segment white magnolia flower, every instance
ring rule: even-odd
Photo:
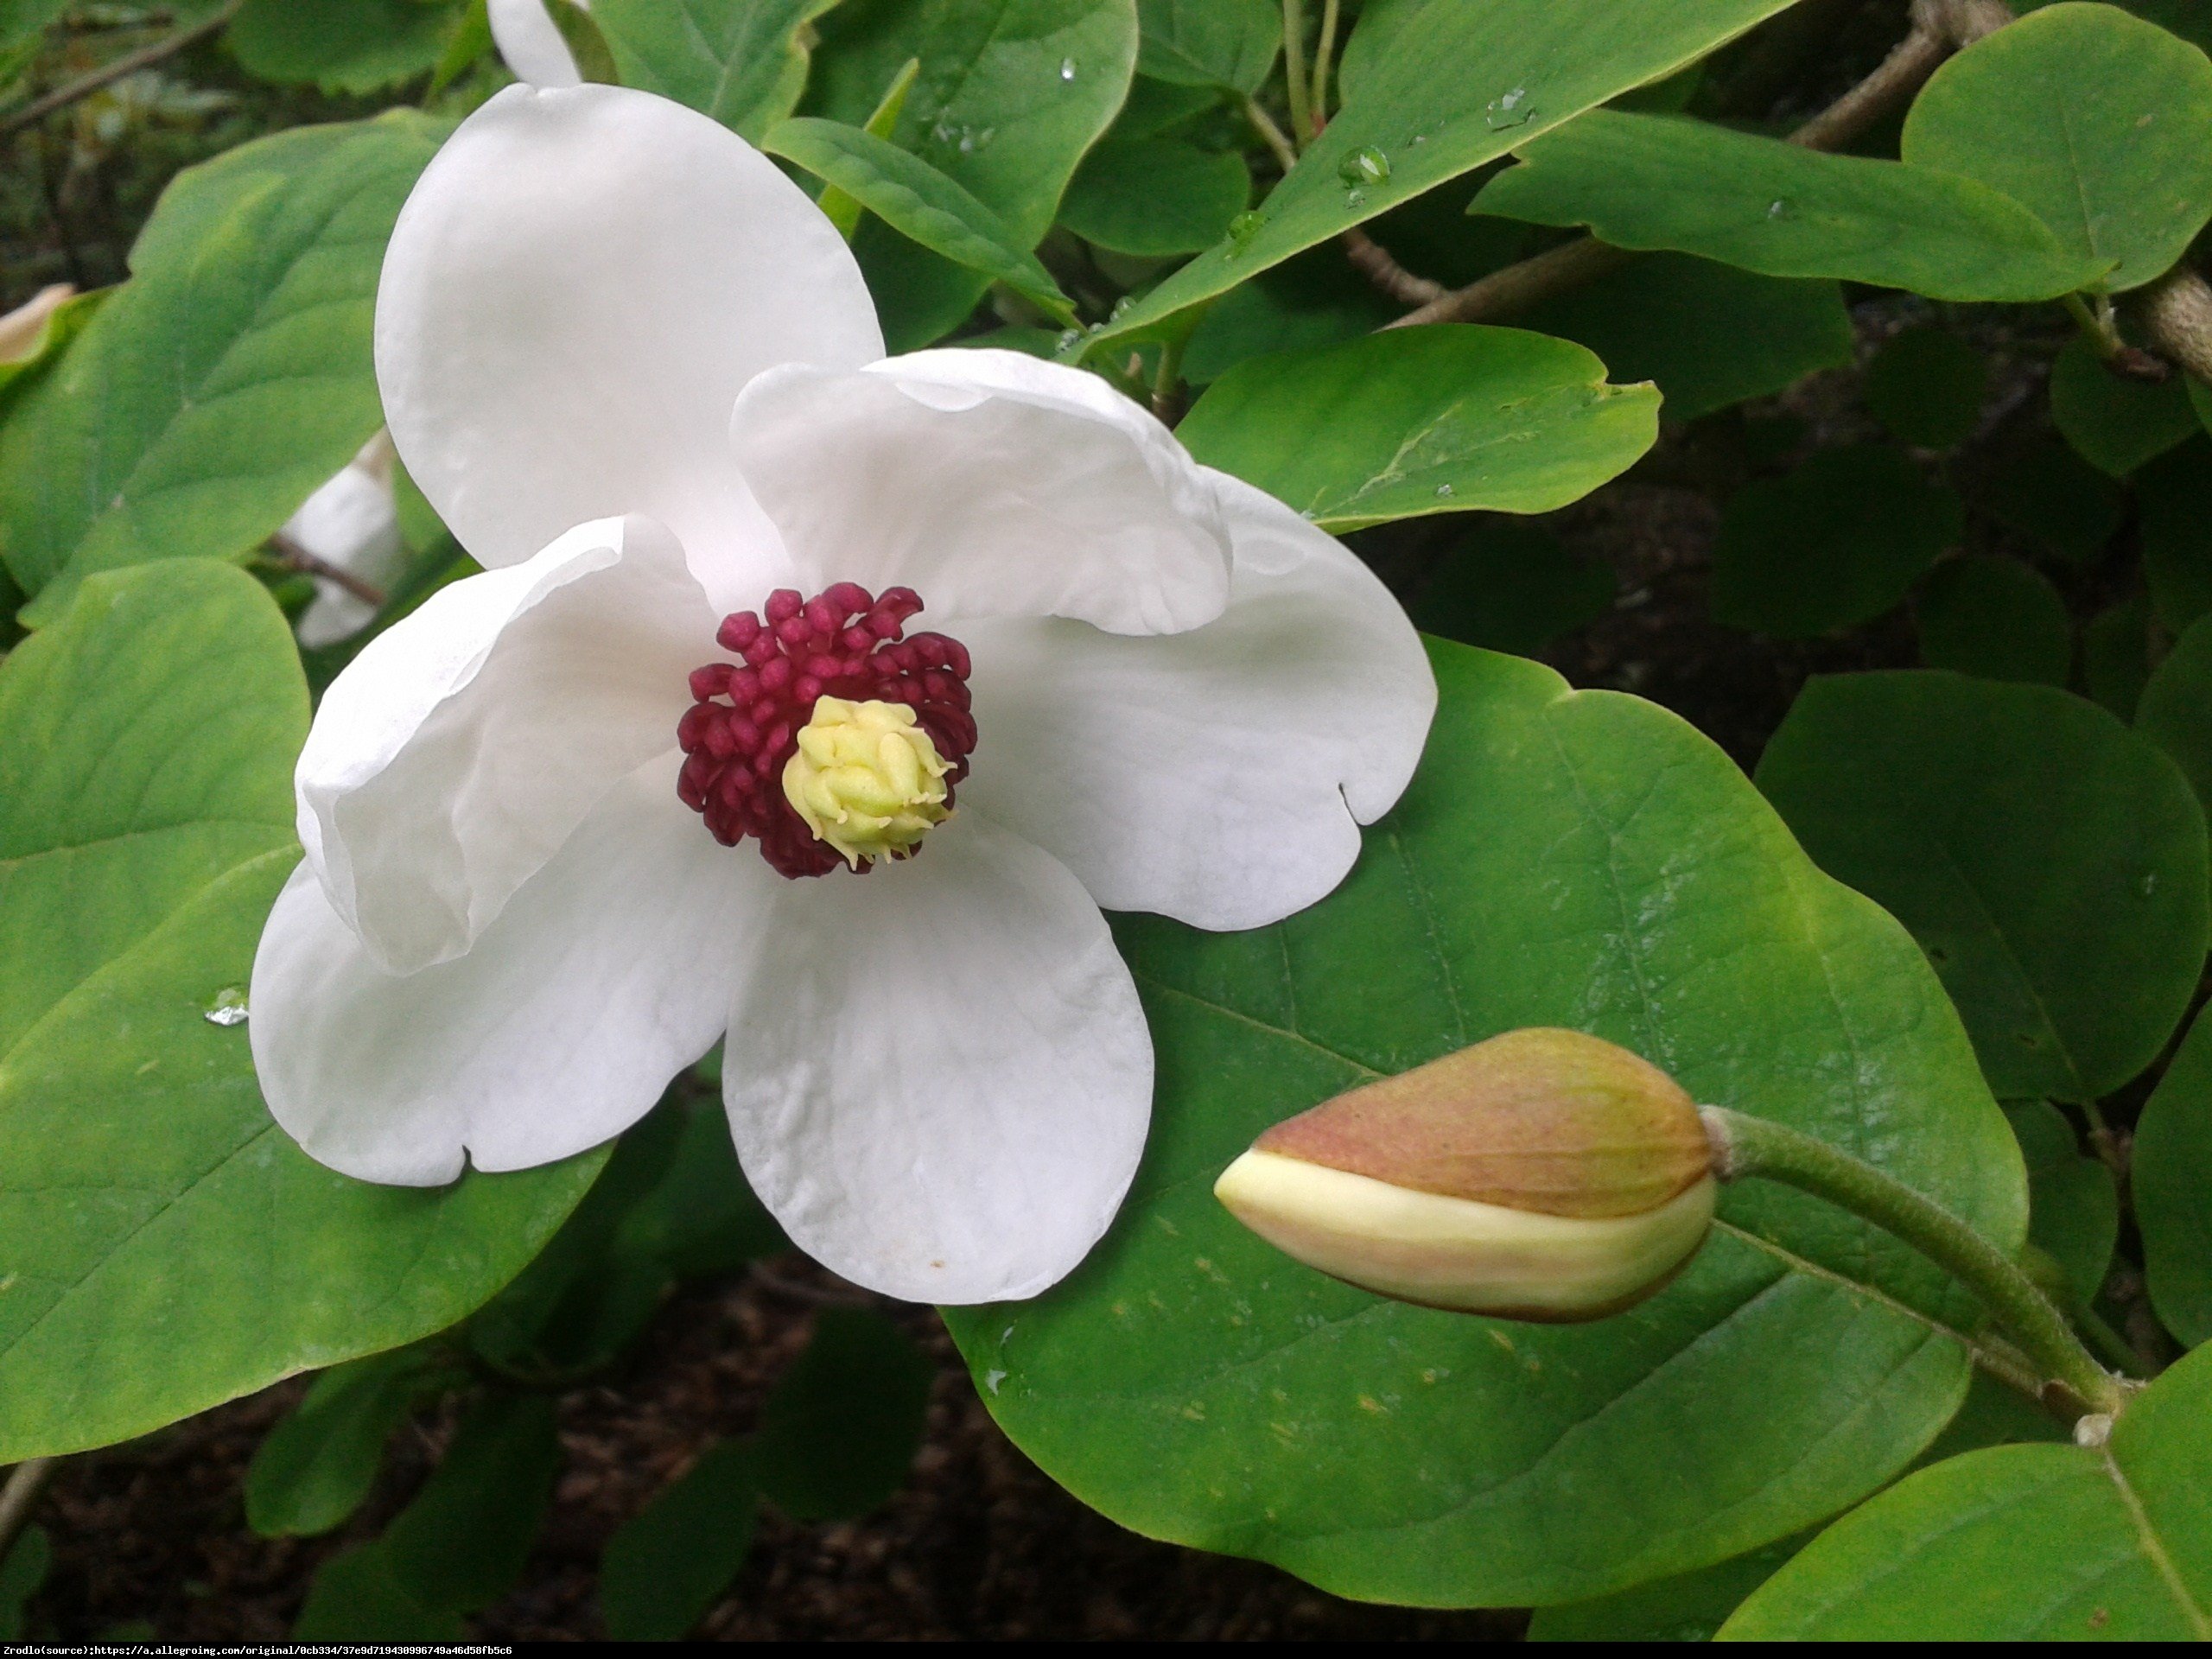
[[[489,0],[488,17],[496,46],[511,72],[521,81],[543,87],[564,88],[580,85],[582,78],[575,57],[543,0]],[[589,11],[589,0],[573,0],[579,10]]]
[[[1193,462],[1162,425],[1090,375],[1005,351],[932,350],[888,359],[861,274],[834,227],[770,162],[712,120],[641,92],[590,86],[504,91],[465,123],[426,172],[394,232],[378,303],[377,365],[391,430],[414,479],[486,574],[450,586],[369,645],[325,696],[296,773],[304,860],[270,916],[252,976],[253,1050],[274,1114],[315,1158],[361,1178],[420,1185],[562,1159],[621,1131],[726,1032],[725,1101],[745,1171],[796,1243],[847,1277],[901,1297],[958,1302],[1031,1295],[1069,1271],[1107,1226],[1135,1169],[1147,1122],[1154,1059],[1142,1011],[1099,907],[1157,912],[1212,930],[1270,924],[1329,893],[1411,776],[1434,705],[1433,679],[1405,615],[1356,558],[1274,499]]]
[[[280,536],[315,559],[379,591],[388,588],[404,565],[405,550],[392,490],[393,449],[388,434],[380,432],[338,474],[317,489],[283,527]],[[370,600],[327,578],[317,576],[315,594],[296,628],[302,643],[311,647],[330,645],[356,633],[373,619],[377,607]]]

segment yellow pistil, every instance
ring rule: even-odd
[[[781,778],[785,797],[813,834],[857,869],[864,860],[909,857],[930,829],[947,819],[945,775],[951,770],[907,706],[876,700],[856,702],[826,696],[820,697]]]

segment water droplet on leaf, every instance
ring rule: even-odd
[[[1788,198],[1777,198],[1770,205],[1766,213],[1770,219],[1783,219],[1794,217],[1796,210],[1793,203]]]
[[[1362,206],[1366,199],[1366,194],[1364,190],[1357,187],[1348,189],[1345,199],[1347,206],[1356,207]]]
[[[1262,227],[1266,221],[1265,215],[1256,211],[1248,211],[1238,214],[1230,221],[1228,228],[1230,238],[1233,246],[1240,248],[1249,243]]]
[[[1071,81],[1076,78],[1077,67],[1072,58],[1063,58],[1059,67],[1059,78],[1065,82]]]
[[[1485,123],[1491,130],[1505,130],[1527,124],[1535,115],[1534,106],[1528,102],[1528,92],[1525,86],[1513,89],[1491,100],[1486,107]]]
[[[1380,183],[1390,176],[1390,164],[1385,153],[1375,145],[1362,146],[1350,154],[1340,165],[1339,175],[1347,185],[1356,186]]]
[[[222,989],[205,1009],[203,1017],[210,1023],[226,1028],[237,1027],[245,1023],[249,1016],[245,988],[233,985]]]
[[[1453,496],[1455,493],[1454,487],[1449,481],[1437,486],[1434,492],[1435,495],[1440,498],[1448,498]]]

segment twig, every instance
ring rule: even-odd
[[[226,26],[244,0],[229,0],[219,11],[182,30],[118,58],[81,78],[67,84],[0,119],[0,138],[7,137],[126,76],[172,58]]]
[[[1914,0],[1912,30],[1868,76],[1789,135],[1789,143],[1829,151],[1847,145],[1910,99],[1951,52],[2012,20],[2005,0]],[[1524,309],[1556,291],[1581,284],[1614,268],[1628,256],[1586,235],[1503,269],[1465,288],[1446,292],[1385,327],[1477,321]]]
[[[16,1465],[0,1491],[0,1562],[3,1562],[29,1522],[38,1500],[60,1464],[58,1458],[33,1459]]]
[[[1297,153],[1287,137],[1254,97],[1248,95],[1243,99],[1243,113],[1274,155],[1282,172],[1287,175],[1297,163]]]
[[[2153,346],[2200,381],[2212,386],[2212,286],[2192,268],[2182,264],[2140,292],[2137,314]]]
[[[357,575],[316,556],[280,531],[269,538],[269,544],[278,563],[289,569],[333,583],[354,597],[380,610],[386,602],[386,593]]]
[[[1439,302],[1452,292],[1446,285],[1408,270],[1360,227],[1353,226],[1339,235],[1350,261],[1373,285],[1389,297],[1402,304],[1420,306]]]

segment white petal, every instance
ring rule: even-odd
[[[333,910],[308,866],[296,871],[270,917],[256,959],[250,994],[251,1047],[264,1093],[278,1122],[321,1162],[361,1179],[405,1185],[440,1185],[461,1173],[465,1151],[484,1170],[524,1168],[569,1156],[616,1135],[651,1108],[671,1077],[712,1046],[727,1020],[732,943],[760,921],[775,874],[747,849],[719,847],[675,796],[673,750],[622,781],[462,958],[399,977],[381,969]]]
[[[571,51],[546,8],[545,0],[489,0],[489,22],[495,43],[508,68],[520,80],[541,87],[571,87],[581,84],[582,78]]]
[[[1008,351],[945,349],[889,359],[855,373],[793,365],[763,375],[739,399],[731,436],[746,475],[811,588],[848,579],[875,590],[895,584],[915,588],[934,615],[1074,617],[1116,633],[1161,633],[1194,627],[1217,616],[1226,598],[1230,547],[1217,500],[1198,467],[1159,421],[1092,375]]]
[[[1268,924],[1317,902],[1347,874],[1361,849],[1357,825],[1380,817],[1400,797],[1417,765],[1436,703],[1435,681],[1414,629],[1378,578],[1340,544],[1262,492],[1216,474],[1236,539],[1236,562],[1231,601],[1218,621],[1168,639],[1119,639],[1072,622],[939,622],[971,648],[978,748],[959,795],[1064,861],[1106,909],[1154,911],[1210,930],[1234,931]]]
[[[389,442],[380,435],[355,460],[309,497],[279,533],[303,551],[379,590],[387,589],[404,565],[405,551],[391,484]],[[377,607],[328,579],[317,578],[315,597],[301,618],[296,631],[303,645],[320,646],[349,637],[373,619]]]
[[[880,356],[881,338],[859,269],[834,227],[776,166],[713,119],[645,92],[595,85],[556,91],[507,88],[467,120],[430,164],[399,218],[383,270],[377,315],[377,369],[388,422],[410,473],[466,548],[486,567],[517,563],[577,523],[638,512],[674,530],[722,610],[753,604],[782,578],[781,553],[728,454],[728,423],[737,393],[762,369],[790,361],[852,367]]]
[[[617,781],[674,743],[677,723],[690,703],[688,672],[715,656],[714,614],[666,531],[634,518],[582,526],[526,563],[451,584],[370,644],[326,692],[296,770],[300,836],[335,909],[384,969],[404,973],[461,955]]]
[[[1095,906],[1064,867],[1035,848],[963,809],[908,863],[788,883],[769,925],[743,940],[723,1071],[734,1142],[753,1187],[799,1247],[849,1280],[905,1300],[958,1304],[1033,1296],[1071,1271],[1109,1225],[1135,1173],[1148,1122],[1153,1068],[1150,1040],[1132,981]]]

